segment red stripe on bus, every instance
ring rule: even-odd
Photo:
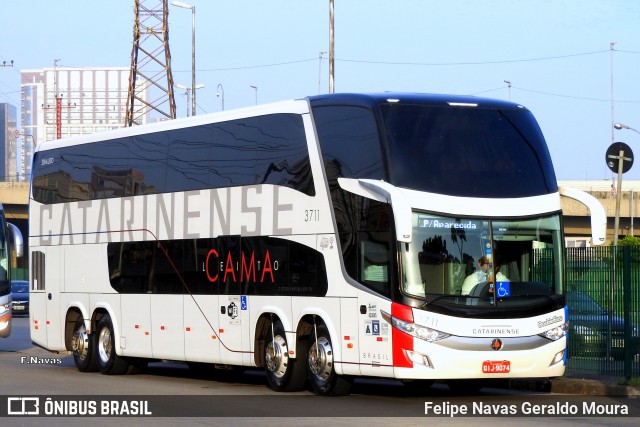
[[[401,331],[394,327],[392,329],[393,363],[394,367],[413,368],[413,362],[407,357],[406,350],[413,351],[413,338],[412,336]],[[413,315],[411,307],[392,302],[391,313],[393,317],[409,322],[413,322]]]

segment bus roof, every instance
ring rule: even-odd
[[[67,138],[46,141],[38,145],[36,151],[43,151],[60,147],[87,143],[97,141],[174,129],[245,117],[279,113],[303,113],[308,111],[308,105],[314,106],[329,105],[355,105],[371,108],[382,103],[395,102],[406,102],[437,106],[479,106],[483,108],[510,109],[525,108],[517,104],[500,100],[464,95],[456,95],[392,92],[382,92],[380,93],[341,93],[320,95],[247,107],[183,118],[129,127],[118,128],[112,130]]]
[[[520,108],[520,110],[525,107],[515,103],[496,99],[485,98],[468,95],[436,94],[422,93],[387,92],[366,94],[360,93],[341,93],[312,96],[308,97],[312,106],[344,104],[351,105],[358,105],[368,107],[372,107],[381,103],[394,102],[405,102],[436,106],[478,106],[484,108],[509,109]]]

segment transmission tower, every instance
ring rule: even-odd
[[[160,119],[173,119],[177,116],[173,88],[173,81],[171,69],[171,58],[169,46],[168,13],[168,0],[134,0],[134,10],[135,16],[133,34],[133,42],[126,114],[125,119],[125,126],[144,123],[143,117],[154,110],[160,115]]]

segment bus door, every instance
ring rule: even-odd
[[[214,254],[210,257],[210,265],[216,262],[217,267],[214,277],[219,287],[219,308],[218,312],[219,326],[218,333],[220,340],[221,362],[231,364],[241,365],[243,360],[243,328],[249,328],[249,318],[247,306],[247,295],[241,295],[242,286],[240,278],[241,248],[241,240],[239,236],[225,236],[216,239],[218,245],[216,261],[213,261]]]
[[[171,241],[163,241],[158,245],[154,245],[154,250],[151,270],[149,274],[149,291],[151,295],[151,302],[152,346],[154,358],[177,360],[185,360],[184,331],[184,296],[183,273],[184,265],[190,256],[189,241],[181,240],[173,240]]]
[[[61,294],[63,290],[64,265],[64,245],[55,247],[41,247],[31,252],[31,264],[30,315],[30,328],[32,341],[50,350],[65,350],[63,337],[64,329],[63,318],[60,313],[61,307]],[[51,262],[47,263],[47,258],[56,260],[55,264]]]
[[[381,311],[390,312],[390,303],[374,296],[370,294],[362,294],[359,299],[359,340],[360,370],[362,375],[371,375],[385,377],[389,377],[393,376],[393,362],[391,325],[382,318]]]
[[[151,241],[135,241],[133,242],[119,242],[109,243],[107,247],[108,258],[109,279],[111,287],[120,293],[120,334],[122,351],[125,356],[148,357],[152,354],[151,335],[152,331],[150,310],[151,302],[151,294],[148,288],[149,271],[153,257],[155,242]]]
[[[358,238],[358,269],[359,281],[364,285],[377,293],[360,293],[358,300],[359,312],[359,333],[360,363],[362,375],[371,375],[388,377],[393,376],[393,362],[391,325],[382,318],[381,311],[391,313],[391,304],[389,300],[375,294],[389,295],[390,291],[390,273],[391,267],[388,233],[360,232]]]

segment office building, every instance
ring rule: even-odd
[[[0,158],[3,160],[0,163],[0,181],[18,181],[17,168],[17,141],[16,137],[17,123],[17,116],[16,107],[7,103],[0,103]]]
[[[24,176],[29,177],[31,161],[34,149],[43,141],[87,134],[118,128],[124,126],[127,100],[130,69],[126,67],[100,68],[79,68],[56,67],[52,68],[21,70],[22,113],[21,117],[24,161],[25,167]]]

